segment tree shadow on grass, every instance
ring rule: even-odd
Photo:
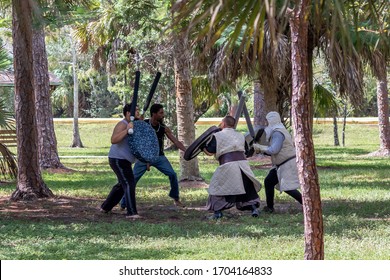
[[[4,248],[10,247],[11,252],[6,258],[25,259],[79,259],[81,255],[85,259],[110,259],[114,256],[118,259],[172,259],[179,254],[187,254],[187,252],[179,252],[182,245],[174,246],[176,239],[195,240],[206,238],[215,238],[233,240],[237,238],[262,239],[275,239],[302,240],[304,235],[303,214],[300,205],[293,201],[283,202],[277,201],[275,206],[276,212],[272,214],[263,213],[257,218],[251,217],[249,212],[239,211],[235,208],[225,211],[225,216],[219,221],[205,219],[211,214],[204,209],[205,200],[200,198],[189,201],[188,207],[183,209],[174,207],[170,199],[152,200],[141,200],[138,204],[139,212],[143,219],[135,221],[131,221],[125,218],[125,212],[115,207],[112,214],[105,214],[97,211],[102,201],[95,198],[80,198],[59,196],[55,198],[30,201],[11,202],[7,197],[0,197],[1,233],[3,237],[19,240],[43,240],[43,244],[52,248],[40,254],[38,249],[34,252],[12,251],[12,242],[2,242]],[[354,233],[365,227],[373,229],[389,223],[390,201],[368,201],[326,200],[323,203],[324,229],[326,235],[355,237]],[[161,240],[161,249],[138,249],[133,247],[146,242],[155,242]],[[61,248],[61,242],[66,244],[66,248]]]

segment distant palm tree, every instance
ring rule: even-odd
[[[388,16],[390,8],[390,3],[389,1],[381,3],[380,0],[373,5],[368,5],[368,3],[361,7],[360,14],[362,18],[358,34],[359,42],[361,47],[359,50],[363,57],[364,61],[370,65],[371,70],[377,81],[377,93],[378,115],[380,146],[378,151],[371,153],[371,155],[384,156],[390,156],[390,133],[389,110],[388,76],[387,71],[390,59],[390,32],[389,30],[390,20]]]
[[[333,119],[334,145],[339,146],[338,128],[337,123],[337,116],[340,109],[337,100],[335,92],[320,84],[315,84],[313,94],[314,101],[314,105],[315,113],[320,116],[324,117],[328,115],[331,115]]]

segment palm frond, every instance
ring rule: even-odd
[[[0,142],[0,155],[1,153],[0,162],[0,172],[5,180],[8,178],[12,179],[16,178],[17,174],[17,166],[15,156],[7,147],[7,146]],[[12,113],[6,110],[5,100],[0,99],[0,128],[9,129],[15,129],[15,121],[13,117]]]
[[[0,161],[0,172],[2,175],[4,179],[15,179],[17,176],[17,166],[15,158],[15,156],[4,144],[0,143],[0,152],[1,156]]]
[[[0,37],[0,71],[3,70],[5,70],[9,68],[10,65],[11,67],[12,61],[7,52],[3,47],[2,42]]]
[[[335,93],[323,86],[319,84],[316,84],[314,88],[314,96],[315,112],[321,116],[326,116],[330,113],[333,115],[337,115],[339,109],[339,105],[337,101]]]
[[[362,61],[359,55],[355,52],[346,54],[342,45],[335,42],[331,43],[327,36],[323,36],[321,39],[321,47],[325,55],[325,61],[327,65],[330,77],[333,83],[339,87],[339,92],[341,96],[344,96],[349,98],[353,105],[358,106],[361,104],[363,95],[363,74]]]
[[[195,121],[201,116],[212,106],[217,103],[218,99],[218,93],[213,91],[208,81],[207,76],[193,76],[191,81],[192,85],[192,93],[194,108],[194,117]]]
[[[270,34],[271,40],[275,43],[278,26],[275,19],[286,22],[286,17],[282,16],[277,19],[276,12],[281,12],[287,1],[273,1],[272,5],[267,5],[268,1],[248,0],[222,0],[218,1],[196,0],[191,0],[187,1],[182,1],[178,4],[173,6],[173,10],[176,11],[174,25],[177,26],[181,22],[190,19],[190,23],[185,25],[188,30],[197,29],[196,40],[201,40],[207,36],[207,41],[206,50],[214,47],[216,42],[224,35],[226,30],[230,30],[225,43],[225,52],[227,57],[230,57],[231,53],[236,52],[238,42],[240,52],[251,50],[256,56],[261,56],[263,38],[264,34],[263,30],[265,18],[269,20]],[[279,25],[284,27],[284,24]]]
[[[0,128],[9,129],[15,129],[15,121],[13,113],[7,110],[6,102],[4,99],[0,99]]]

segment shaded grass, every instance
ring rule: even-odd
[[[184,210],[160,211],[161,207],[168,207],[172,201],[168,198],[169,182],[165,176],[153,169],[143,176],[137,186],[137,197],[140,211],[155,218],[153,223],[147,220],[131,222],[124,219],[114,219],[110,221],[66,221],[46,219],[35,220],[13,219],[0,211],[0,259],[207,259],[302,259],[304,242],[303,231],[303,216],[297,204],[286,194],[276,194],[275,199],[278,213],[271,215],[262,213],[258,219],[254,219],[246,213],[227,211],[226,217],[219,221],[204,220],[208,213],[202,209],[207,199],[207,191],[203,188],[181,187],[181,195],[188,207]],[[314,138],[323,207],[325,242],[325,259],[389,259],[390,255],[390,164],[388,158],[372,158],[363,156],[379,147],[377,127],[353,125],[348,126],[346,147],[333,147],[332,126],[316,124]],[[89,197],[103,201],[116,179],[108,164],[106,156],[109,148],[106,140],[110,137],[113,126],[81,125],[82,141],[87,147],[83,149],[71,149],[65,146],[70,142],[71,126],[56,127],[60,156],[102,155],[102,158],[62,158],[61,162],[77,172],[63,174],[43,173],[46,184],[58,195],[77,197]],[[202,175],[208,183],[217,165],[210,157],[199,156],[199,166]],[[0,185],[0,196],[9,195],[15,189],[15,184]],[[167,152],[168,156],[175,170],[179,171],[179,160],[176,152]],[[254,168],[255,175],[262,182],[268,170]],[[264,206],[264,189],[259,193]],[[251,162],[252,167],[259,163]],[[99,135],[95,132],[99,126]]]

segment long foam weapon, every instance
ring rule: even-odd
[[[241,116],[243,108],[244,108],[245,102],[245,96],[243,95],[241,95],[239,99],[239,101],[235,114],[235,123],[234,128],[236,128],[238,124],[240,116]]]
[[[135,83],[134,88],[133,97],[130,110],[130,120],[133,121],[134,121],[137,104],[138,96],[138,92],[140,81],[140,71],[136,71]]]
[[[251,121],[250,116],[245,103],[244,103],[242,108],[246,121],[249,133],[245,133],[245,154],[248,158],[254,154],[253,142],[264,144],[265,144],[265,137],[264,128],[266,127],[261,126],[257,126],[254,128]],[[238,91],[238,97],[240,98],[240,102],[243,95],[242,91]]]
[[[255,139],[255,132],[253,128],[251,120],[249,114],[248,110],[245,103],[244,103],[243,107],[243,111],[246,121],[249,132],[253,139],[254,137]],[[243,94],[242,91],[238,91],[238,96],[240,99]]]
[[[154,80],[149,93],[146,100],[146,103],[145,103],[141,113],[142,117],[143,116],[147,110],[149,106],[153,96],[156,90],[159,80],[161,76],[161,72],[157,72],[157,73]]]

